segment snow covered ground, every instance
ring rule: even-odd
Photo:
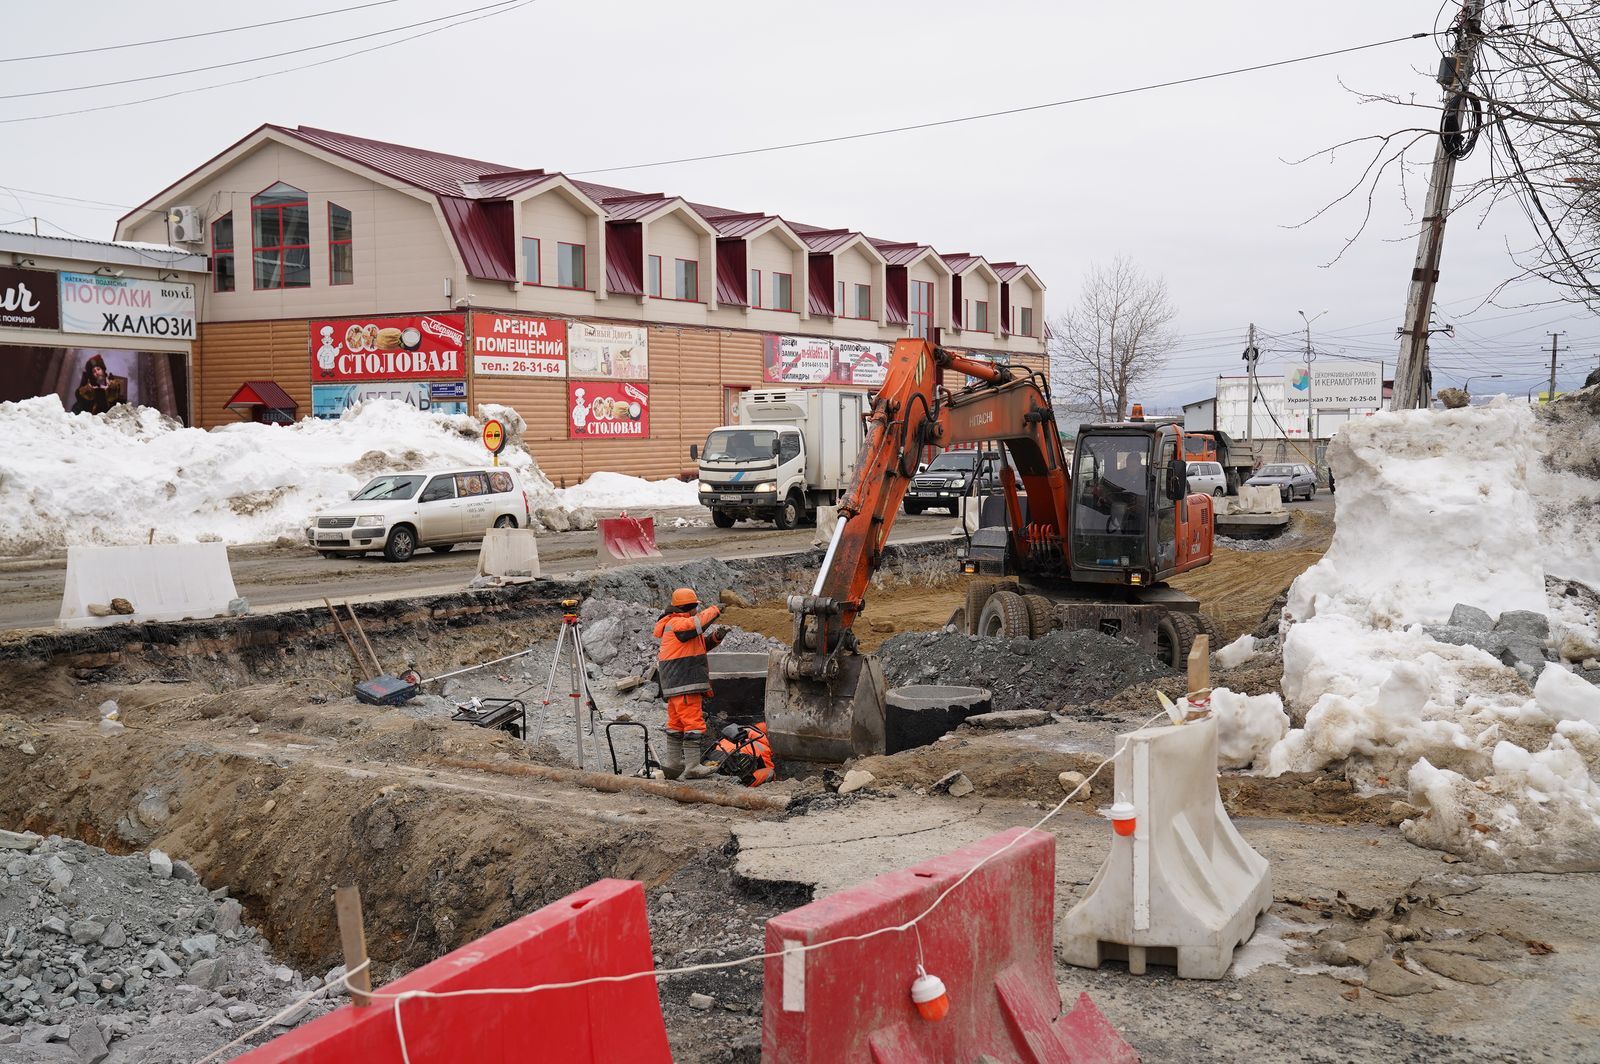
[[[1403,827],[1411,841],[1464,855],[1496,869],[1600,870],[1600,690],[1576,673],[1599,676],[1600,638],[1592,594],[1571,580],[1600,587],[1600,394],[1582,393],[1537,414],[1526,405],[1504,402],[1458,410],[1385,413],[1351,423],[1329,447],[1338,482],[1336,533],[1326,556],[1294,582],[1283,616],[1284,695],[1297,726],[1256,760],[1269,772],[1314,771],[1342,761],[1349,778],[1370,788],[1401,790],[1421,812]]]
[[[185,428],[148,408],[120,407],[105,416],[68,414],[54,395],[0,405],[0,556],[46,553],[73,544],[146,542],[153,530],[156,541],[270,542],[282,536],[299,536],[308,516],[324,505],[346,500],[375,474],[393,470],[481,466],[485,460],[478,417],[422,413],[396,401],[362,403],[338,420],[307,420],[285,427],[240,423],[209,431]],[[603,472],[572,488],[555,490],[521,442],[521,417],[506,408],[485,409],[507,424],[510,441],[500,461],[520,474],[534,507],[647,508],[697,505],[697,485],[675,481],[655,482]]]

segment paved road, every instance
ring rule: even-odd
[[[408,563],[387,563],[379,555],[327,560],[308,548],[255,545],[228,549],[236,588],[257,609],[319,600],[323,597],[357,600],[460,590],[475,576],[478,561],[476,544],[458,547],[444,555],[422,550]],[[705,510],[693,509],[655,511],[658,543],[668,562],[713,557],[726,559],[809,549],[816,530],[809,528],[780,532],[765,524],[742,523],[726,531],[708,525],[673,527],[676,519],[705,521]],[[51,626],[59,614],[66,562],[64,556],[0,561],[0,630]],[[543,535],[540,540],[540,565],[547,574],[594,568],[599,535],[592,531]],[[956,524],[951,516],[941,514],[899,517],[890,538],[893,542],[947,534]]]

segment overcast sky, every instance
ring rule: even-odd
[[[713,0],[672,5],[638,0],[539,0],[457,28],[401,41],[454,20],[221,70],[81,91],[15,98],[17,94],[162,74],[324,44],[482,7],[491,0],[393,0],[363,10],[186,42],[0,65],[0,226],[110,238],[118,212],[54,197],[136,205],[263,122],[310,125],[500,162],[572,173],[819,138],[1049,102],[1431,31],[1438,0],[1350,0],[1334,5],[1245,2],[1116,4],[1011,0],[815,0],[794,6]],[[1295,167],[1284,161],[1416,119],[1356,98],[1350,89],[1436,98],[1437,48],[1425,39],[1235,77],[989,120],[731,159],[592,175],[596,180],[825,225],[1032,264],[1046,283],[1052,316],[1074,298],[1085,269],[1123,253],[1169,285],[1184,338],[1147,402],[1160,407],[1208,395],[1215,372],[1236,372],[1247,322],[1268,332],[1264,373],[1286,367],[1305,310],[1320,357],[1393,358],[1416,236],[1395,181],[1380,187],[1367,235],[1327,269],[1361,219],[1359,202],[1292,229],[1357,178],[1366,158],[1357,150]],[[1551,294],[1530,283],[1481,308],[1480,299],[1515,270],[1505,249],[1532,239],[1514,206],[1486,220],[1458,214],[1447,234],[1436,321],[1456,323],[1458,339],[1435,339],[1436,385],[1477,373],[1504,373],[1473,388],[1526,393],[1548,368],[1549,329],[1566,330],[1561,386],[1577,383],[1600,359],[1600,322],[1567,308],[1516,309]],[[7,5],[1,60],[285,18],[372,0],[288,1],[266,6],[186,2],[92,3]],[[147,97],[309,63],[377,45],[377,50],[299,72],[123,108],[22,122],[12,120]],[[1459,172],[1469,178],[1485,165],[1482,148]]]

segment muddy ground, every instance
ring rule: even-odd
[[[1040,816],[1063,795],[1058,773],[1092,770],[1122,732],[1155,712],[1155,690],[1181,694],[1181,678],[1156,678],[1090,704],[1059,707],[1050,725],[1013,732],[960,731],[929,747],[862,763],[877,779],[868,789],[841,799],[820,780],[779,782],[756,790],[701,784],[688,805],[677,787],[607,779],[605,791],[572,772],[570,751],[467,727],[415,708],[373,709],[346,697],[353,667],[336,631],[309,615],[243,636],[224,625],[148,626],[134,638],[0,640],[0,827],[66,834],[120,854],[157,846],[193,865],[209,889],[227,887],[282,962],[318,974],[339,962],[330,892],[343,881],[361,885],[377,982],[384,982],[601,876],[636,878],[647,886],[656,959],[665,967],[757,953],[765,920],[813,896]],[[1403,842],[1394,826],[1406,811],[1331,774],[1274,780],[1225,774],[1221,793],[1246,838],[1273,862],[1275,902],[1257,937],[1222,982],[1177,981],[1161,970],[1134,978],[1115,962],[1096,972],[1057,968],[1064,994],[1088,990],[1149,1062],[1252,1057],[1264,1060],[1600,1060],[1595,951],[1600,876],[1488,876]],[[564,584],[367,610],[379,658],[431,674],[553,639]],[[762,987],[760,965],[662,982],[661,996],[676,1057],[684,1061],[754,1061],[758,1055]],[[1300,536],[1284,552],[1223,551],[1187,584],[1232,635],[1251,628],[1326,541]],[[645,599],[680,582],[727,582],[755,605],[733,611],[733,622],[785,639],[788,627],[762,619],[816,562],[811,556],[752,567],[709,562],[672,571],[608,574],[604,593]],[[1081,896],[1108,846],[1108,829],[1092,810],[1108,796],[1102,780],[1046,826],[1057,838],[1057,911]],[[896,585],[873,592],[867,638],[941,625],[943,587],[924,557],[903,560]],[[1477,949],[1479,984],[1442,975],[1417,960],[1446,948]],[[1215,678],[1248,693],[1274,689],[1282,667],[1266,656]],[[930,783],[959,768],[976,788],[962,799],[927,793]],[[123,705],[126,732],[99,735],[96,707],[109,696]],[[1343,943],[1377,943],[1376,969],[1349,962]],[[1397,980],[1383,965],[1426,984],[1426,992],[1395,994]],[[474,683],[520,683],[521,664]],[[628,712],[628,701],[606,697],[604,713]],[[696,992],[715,999],[709,1010],[689,1006]],[[148,816],[153,794],[165,815]]]

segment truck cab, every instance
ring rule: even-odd
[[[817,506],[835,505],[848,487],[862,448],[868,399],[864,392],[829,389],[773,389],[747,392],[740,396],[737,423],[712,429],[703,447],[691,446],[690,457],[697,462],[701,504],[710,510],[715,526],[728,529],[741,519],[770,521],[783,530],[814,519]]]

